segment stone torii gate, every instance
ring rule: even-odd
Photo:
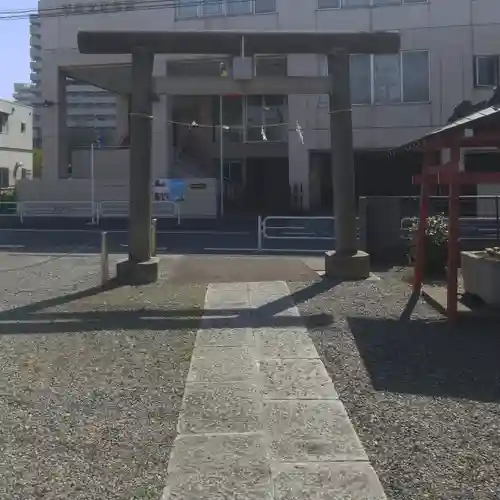
[[[265,93],[267,88],[276,94],[276,78],[259,77],[249,73],[248,59],[257,54],[326,54],[328,58],[329,78],[283,77],[281,94],[317,94],[320,89],[330,94],[330,124],[335,224],[337,247],[335,251],[327,252],[325,259],[326,276],[338,279],[359,279],[368,277],[370,268],[369,256],[357,249],[357,230],[349,66],[349,54],[362,54],[398,53],[400,46],[400,35],[393,32],[340,33],[269,31],[174,31],[152,32],[82,31],[78,33],[78,50],[84,54],[132,54],[132,91],[130,117],[130,196],[129,257],[117,265],[117,280],[121,283],[142,284],[156,281],[158,277],[158,260],[153,258],[150,238],[152,182],[151,153],[152,128],[151,119],[155,89],[152,74],[155,54],[224,54],[240,59],[234,62],[234,79],[227,83],[242,94]],[[167,77],[167,94],[169,81],[176,80]],[[200,85],[204,85],[204,79],[200,79]],[[236,75],[236,65],[240,75]]]

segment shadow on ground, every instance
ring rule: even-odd
[[[154,331],[194,329],[200,328],[209,329],[261,327],[302,327],[305,320],[309,326],[328,326],[334,321],[330,314],[315,314],[304,317],[279,314],[288,309],[292,303],[304,302],[334,286],[326,280],[320,280],[288,297],[278,299],[253,310],[236,308],[232,309],[164,309],[156,307],[132,307],[127,310],[96,310],[94,301],[92,310],[74,311],[70,310],[58,311],[47,311],[47,309],[59,308],[77,301],[96,296],[105,291],[112,291],[121,288],[113,282],[105,289],[97,287],[20,307],[0,313],[0,335],[29,334],[78,333],[84,332],[111,330],[150,330]]]
[[[500,364],[498,360],[500,349],[500,336],[498,332],[498,325],[489,322],[452,326],[444,321],[403,320],[350,317],[348,321],[352,333],[375,390],[438,397],[450,397],[485,402],[500,402]]]

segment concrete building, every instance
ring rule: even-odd
[[[419,165],[418,155],[409,155],[390,160],[385,153],[388,149],[409,141],[445,123],[456,105],[465,100],[478,101],[490,97],[492,88],[499,83],[500,13],[497,0],[301,0],[252,0],[233,2],[222,0],[199,2],[179,0],[175,9],[170,2],[147,9],[139,2],[96,4],[87,1],[68,6],[61,0],[41,0],[40,8],[60,8],[61,15],[40,18],[43,43],[41,81],[42,99],[49,104],[42,112],[43,142],[45,165],[44,180],[54,186],[45,194],[52,197],[67,176],[69,163],[73,177],[89,179],[88,151],[68,151],[68,134],[65,117],[69,112],[70,95],[67,77],[87,82],[119,94],[115,140],[125,146],[128,133],[128,95],[130,91],[130,56],[81,55],[77,49],[77,30],[274,30],[361,31],[397,30],[401,33],[402,49],[399,55],[353,55],[351,61],[352,96],[358,194],[398,194],[411,183],[410,171]],[[220,101],[218,96],[202,94],[200,88],[208,88],[220,74],[222,62],[231,77],[232,62],[215,57],[208,59],[155,57],[158,98],[154,104],[152,163],[155,177],[219,177],[220,153],[222,149],[225,193],[229,207],[232,200],[235,210],[282,211],[291,196],[299,199],[303,208],[317,209],[331,206],[331,182],[328,149],[330,142],[327,95],[226,95],[222,97],[222,123],[227,126],[222,148],[219,141]],[[254,68],[256,76],[318,76],[326,74],[324,56],[290,54],[286,57],[267,55],[255,58]],[[96,181],[114,184],[113,191],[102,190],[98,196],[127,197],[128,157],[126,149],[98,151],[96,158]],[[185,87],[185,95],[168,95],[161,90],[161,81],[168,82],[167,76],[193,76],[192,87]],[[303,136],[303,144],[297,131],[298,122]]]
[[[16,179],[29,178],[32,172],[33,158],[33,153],[32,122],[33,116],[31,107],[8,101],[0,100],[0,188],[5,188],[13,186],[16,182]]]
[[[106,144],[112,145],[115,136],[114,132],[116,125],[116,95],[105,90],[82,82],[73,81],[68,83],[67,124],[70,131],[69,140],[73,147],[86,147],[97,137]],[[43,54],[42,20],[39,15],[30,15],[29,19],[30,29],[30,84],[15,83],[13,98],[17,101],[34,107],[33,128],[34,147],[41,147],[41,109],[43,105],[41,81]]]

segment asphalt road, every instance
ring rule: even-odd
[[[108,248],[111,253],[123,253],[127,251],[128,238],[127,219],[113,219],[105,220],[97,227],[82,219],[56,218],[49,219],[33,218],[20,224],[17,218],[0,217],[0,251],[80,253],[94,253],[100,251],[102,231],[107,233]],[[259,247],[258,225],[256,217],[216,220],[211,219],[185,220],[180,226],[170,219],[158,220],[157,241],[157,253],[189,254],[212,253],[256,253]],[[260,247],[262,252],[305,255],[319,253],[335,248],[334,230],[332,218],[326,217],[273,217],[267,219],[265,229],[261,234]],[[476,221],[461,225],[461,237],[473,244],[475,240],[496,242],[500,231],[496,226],[496,221],[486,220]]]
[[[109,253],[123,253],[127,251],[128,239],[128,230],[89,227],[75,229],[69,228],[0,228],[0,251],[32,252],[95,253],[100,251],[102,232],[106,231]],[[159,229],[157,233],[157,253],[187,254],[216,253],[256,253],[258,249],[258,232],[256,227],[252,228],[232,229],[187,229],[183,228]],[[328,238],[325,233],[306,230],[298,224],[290,228],[276,229],[269,229],[268,234],[270,238],[263,237],[261,242],[262,252],[278,253],[315,254],[333,248],[335,243],[333,238]]]

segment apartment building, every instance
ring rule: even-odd
[[[42,49],[42,99],[50,104],[42,114],[44,155],[52,160],[45,178],[55,183],[68,177],[67,163],[72,163],[71,175],[88,179],[88,158],[67,150],[67,132],[62,120],[63,107],[56,104],[71,96],[65,74],[122,95],[117,104],[115,141],[128,135],[128,94],[130,90],[130,56],[83,56],[77,49],[77,30],[241,30],[372,31],[397,30],[401,35],[401,53],[396,55],[351,55],[351,87],[358,194],[397,194],[411,185],[411,174],[419,165],[418,153],[389,159],[387,151],[446,123],[456,105],[465,100],[474,102],[489,98],[492,90],[499,83],[500,13],[497,0],[272,0],[179,0],[145,8],[143,2],[81,2],[70,5],[61,0],[41,0],[40,8],[61,8],[61,17],[41,17]],[[279,211],[287,192],[298,193],[304,210],[331,206],[331,183],[329,159],[330,135],[327,95],[240,96],[189,95],[185,96],[160,94],[154,103],[153,138],[152,150],[154,175],[158,177],[218,177],[221,152],[223,156],[223,173],[228,196],[241,201],[247,209]],[[155,56],[155,78],[191,75],[201,87],[206,76],[231,76],[232,61],[215,56],[208,58]],[[264,54],[255,58],[255,75],[321,76],[326,74],[325,56],[289,54],[285,57]],[[96,178],[123,184],[119,197],[127,197],[128,156],[121,151],[103,151],[96,156]],[[221,122],[224,126],[222,148],[219,133]],[[303,139],[298,139],[297,122]]]
[[[88,147],[90,143],[98,137],[105,144],[112,145],[115,137],[116,117],[116,95],[105,90],[82,82],[74,81],[68,83],[67,108],[67,123],[70,133],[68,139],[73,147]],[[30,84],[15,83],[13,98],[18,102],[32,106],[34,110],[33,121],[33,133],[34,147],[41,147],[41,108],[43,104],[41,84],[41,75],[43,60],[42,41],[42,20],[39,15],[31,15],[29,19],[30,31]]]
[[[32,175],[33,159],[32,117],[33,118],[32,108],[18,103],[4,100],[0,100],[0,188],[8,188],[15,184],[16,179],[24,178],[28,178]]]

